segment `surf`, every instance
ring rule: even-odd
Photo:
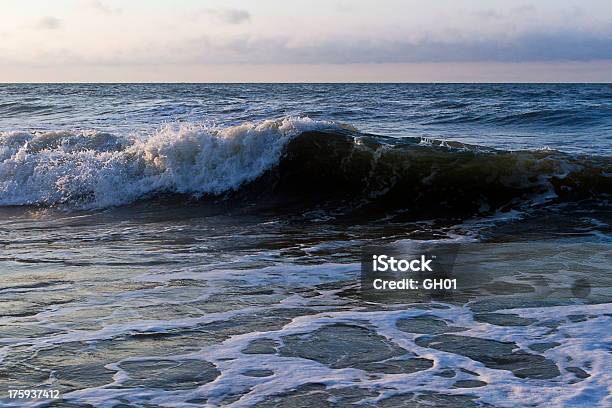
[[[417,216],[461,215],[485,214],[553,202],[574,202],[587,199],[606,200],[612,191],[612,158],[569,154],[548,149],[509,151],[462,143],[421,138],[395,138],[363,133],[348,125],[299,117],[286,117],[224,128],[192,124],[168,125],[151,134],[122,136],[98,132],[14,132],[0,134],[0,206],[44,206],[80,209],[98,209],[124,205],[174,194],[180,200],[203,200],[292,201],[314,206],[326,204],[339,210],[377,214],[392,211],[405,211]]]

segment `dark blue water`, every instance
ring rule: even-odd
[[[612,152],[612,85],[608,84],[207,84],[58,84],[42,85],[0,84],[0,131],[25,130],[93,130],[125,133],[150,131],[165,123],[188,122],[227,127],[243,123],[287,116],[304,116],[319,120],[331,120],[349,124],[364,132],[400,137],[415,136],[454,140],[507,149],[530,149],[549,148],[569,152],[608,155]]]

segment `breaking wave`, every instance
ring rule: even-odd
[[[222,129],[209,128],[198,125],[167,126],[146,138],[117,136],[106,133],[85,132],[7,133],[0,135],[0,205],[51,205],[66,204],[83,208],[100,208],[125,204],[160,193],[177,193],[197,196],[223,194],[253,180],[278,163],[284,148],[291,139],[302,132],[339,126],[329,123],[300,118],[286,118],[276,121],[272,120]]]
[[[316,203],[335,201],[352,208],[372,211],[378,208],[410,211],[414,213],[480,213],[553,200],[607,199],[612,191],[612,159],[605,157],[576,156],[548,150],[509,152],[451,142],[444,142],[415,138],[399,139],[363,134],[348,126],[305,118],[284,118],[220,129],[196,125],[167,126],[148,136],[118,136],[106,133],[86,132],[0,133],[0,206],[37,205],[89,209],[123,205],[136,201],[171,194],[200,198],[207,196],[222,196],[226,199],[279,197]]]

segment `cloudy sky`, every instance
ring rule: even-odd
[[[362,81],[449,81],[453,82],[476,81],[612,81],[612,0],[271,0],[2,0],[0,7],[0,82],[139,82]]]

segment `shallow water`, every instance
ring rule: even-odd
[[[609,86],[599,85],[94,85],[2,85],[0,159],[0,284],[0,403],[9,406],[297,406],[537,406],[609,406],[612,303],[609,194],[610,162]],[[359,291],[362,250],[373,245],[399,249],[416,242],[458,245],[457,272],[462,290],[447,296],[416,294],[398,299],[370,300]],[[8,400],[7,389],[59,389],[64,400]],[[419,138],[424,135],[479,145],[442,144]],[[189,121],[159,130],[160,122]],[[528,115],[540,105],[554,112]],[[292,116],[263,126],[259,120]],[[435,196],[434,202],[418,198],[423,191]],[[439,199],[445,190],[454,193],[448,202]],[[537,151],[547,144],[561,152]],[[419,137],[397,141],[383,136]],[[11,101],[37,106],[15,108]],[[230,127],[251,120],[253,125]]]
[[[322,402],[337,394],[339,406],[362,400],[366,406],[396,406],[397,401],[448,399],[450,405],[489,403],[496,406],[604,403],[607,387],[606,367],[610,365],[610,244],[590,237],[506,243],[474,244],[461,227],[420,224],[347,226],[332,222],[303,221],[299,217],[255,216],[243,210],[228,214],[196,205],[188,209],[139,207],[73,215],[33,209],[28,215],[12,213],[3,220],[3,267],[1,341],[3,349],[2,388],[47,387],[60,390],[66,400],[79,404],[108,405],[115,403],[194,406],[223,405],[293,406],[298,401]],[[402,245],[412,239],[462,243],[463,261],[478,268],[458,277],[465,289],[446,298],[405,297],[399,302],[373,303],[359,294],[359,255],[366,244]]]

